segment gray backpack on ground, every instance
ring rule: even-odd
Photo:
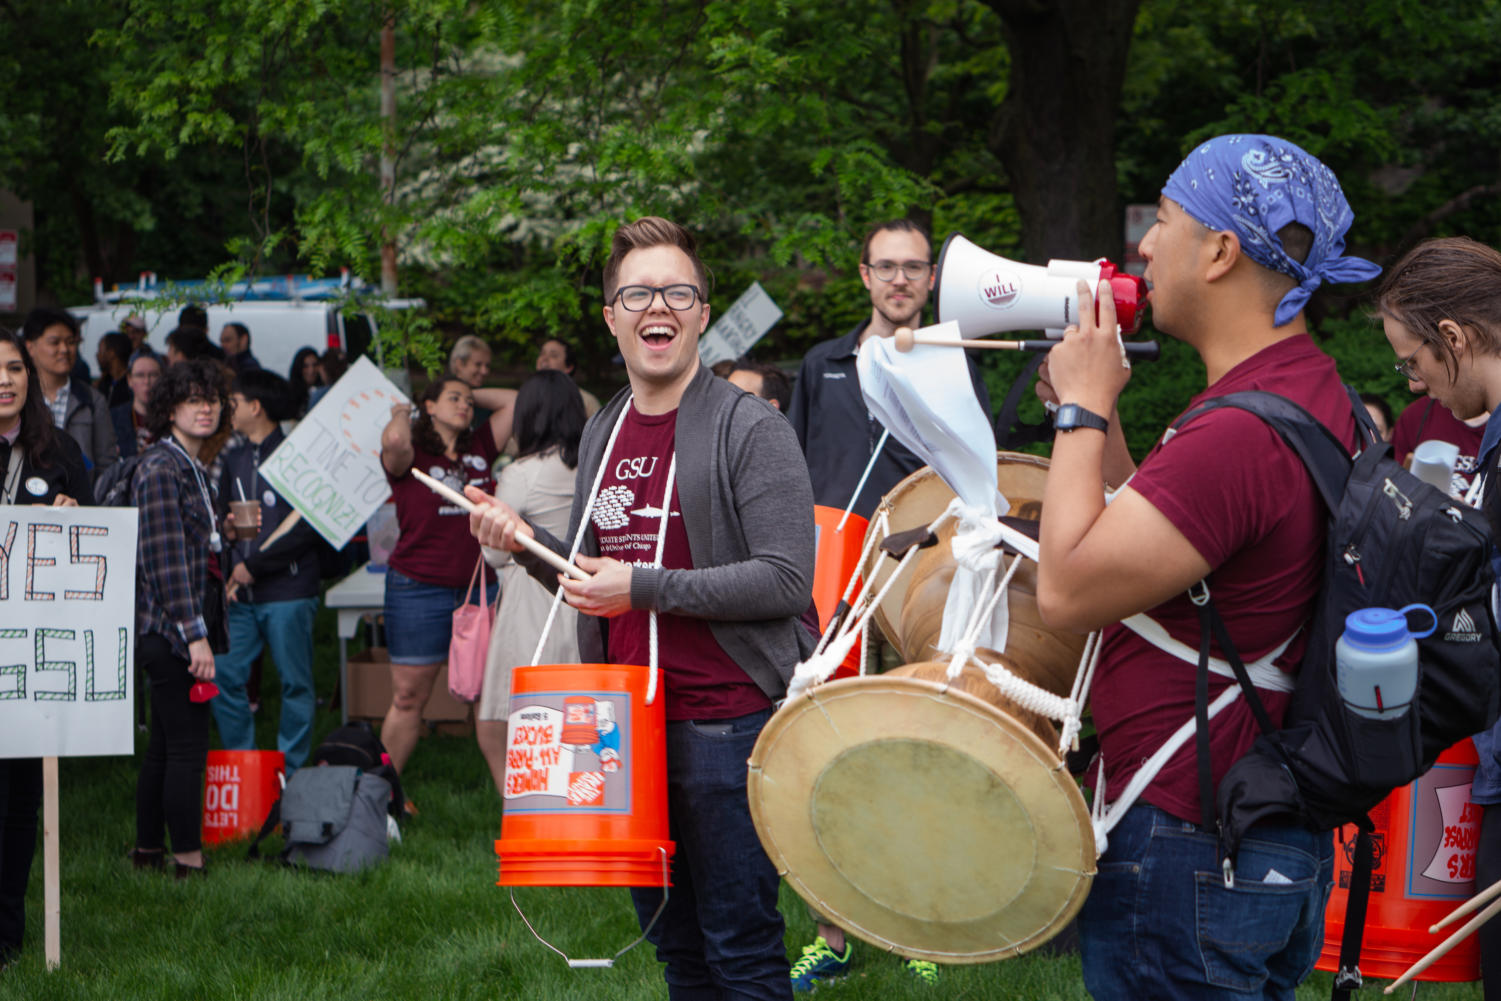
[[[298,769],[288,781],[281,798],[280,815],[286,845],[283,857],[289,862],[327,871],[355,872],[384,860],[388,855],[387,828],[387,807],[391,798],[391,785],[384,779],[352,766],[324,765]]]

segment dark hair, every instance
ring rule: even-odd
[[[0,340],[11,345],[20,355],[26,372],[27,382],[26,398],[20,414],[20,428],[16,443],[31,464],[39,468],[49,468],[56,432],[51,414],[41,390],[38,371],[26,348],[24,337],[0,326]]]
[[[467,389],[471,389],[468,383],[448,372],[430,383],[418,399],[417,408],[418,415],[411,432],[414,447],[434,455],[445,455],[445,446],[424,404],[438,400],[447,385],[457,383]],[[455,442],[456,453],[464,453],[470,446],[471,433],[468,427],[459,432]],[[504,443],[496,443],[497,447],[503,447]]]
[[[305,346],[295,353],[288,373],[289,395],[289,405],[292,411],[291,416],[300,417],[306,410],[311,390],[302,375],[302,369],[305,359],[311,357],[318,360],[318,353],[313,347]]]
[[[337,348],[329,347],[320,358],[326,385],[331,386],[340,379],[349,367],[343,351]]]
[[[235,321],[231,321],[223,325],[227,328],[232,328],[236,330],[238,334],[246,339],[247,350],[250,343],[250,332],[248,328],[245,324]]]
[[[127,365],[134,349],[133,345],[128,335],[115,331],[103,335],[100,342],[101,346],[106,352],[114,355],[123,364]]]
[[[1466,331],[1485,354],[1501,354],[1501,262],[1501,253],[1464,236],[1428,240],[1417,245],[1386,270],[1375,296],[1377,315],[1394,320],[1434,349],[1452,378],[1458,371],[1458,360],[1438,324],[1448,319]]]
[[[577,467],[579,442],[587,417],[578,387],[566,373],[554,370],[542,370],[528,377],[520,387],[515,403],[513,428],[521,457],[542,453],[555,447],[559,449],[564,464],[571,469]]]
[[[625,257],[632,251],[660,246],[671,246],[680,249],[689,257],[697,276],[700,299],[706,302],[709,296],[710,277],[697,252],[696,242],[691,234],[678,224],[660,217],[647,216],[617,228],[612,239],[611,252],[604,266],[603,281],[603,293],[607,304],[613,302],[618,286],[618,271]]]
[[[22,327],[22,334],[26,342],[38,340],[46,330],[55,325],[63,325],[75,336],[80,336],[80,326],[78,320],[69,311],[50,307],[36,307],[27,314]]]
[[[144,346],[131,354],[127,362],[127,377],[133,370],[134,364],[140,360],[145,359],[155,362],[161,372],[166,366],[164,359],[148,347]]]
[[[195,327],[207,333],[208,325],[208,315],[206,309],[200,305],[191,303],[182,307],[178,315],[178,327]]]
[[[869,254],[870,246],[876,236],[883,232],[907,232],[914,233],[922,237],[929,245],[931,251],[931,241],[925,229],[917,223],[909,219],[903,218],[884,222],[876,225],[867,233],[862,248],[860,262],[866,265],[870,264]]]
[[[776,402],[779,409],[786,415],[791,401],[791,382],[785,372],[775,365],[742,359],[734,362],[729,374],[739,371],[747,371],[760,376],[762,380],[761,391],[758,395],[763,399]]]
[[[147,403],[146,426],[156,438],[163,438],[171,433],[173,413],[180,404],[195,397],[218,400],[221,406],[219,424],[213,433],[218,434],[228,425],[229,417],[228,393],[223,371],[217,364],[208,360],[199,359],[175,363],[168,367],[153,387]]]
[[[1375,408],[1382,416],[1387,430],[1391,431],[1394,426],[1394,415],[1389,403],[1384,397],[1376,393],[1366,392],[1359,395],[1362,403]]]
[[[247,400],[259,403],[268,418],[273,421],[288,419],[291,402],[291,395],[289,383],[274,373],[263,370],[250,370],[236,374],[231,387],[231,393],[238,393]]]
[[[545,338],[541,346],[545,346],[548,342],[560,344],[564,352],[564,362],[566,367],[569,371],[576,369],[576,356],[573,346],[567,341],[555,336]]]
[[[179,325],[166,336],[165,344],[189,361],[204,359],[223,360],[223,351],[210,341],[204,328],[188,325]]]
[[[727,379],[730,374],[736,369],[737,363],[735,359],[723,359],[710,366],[711,373],[717,377]]]

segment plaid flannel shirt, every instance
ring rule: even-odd
[[[139,512],[136,620],[137,637],[153,632],[167,639],[175,655],[188,660],[188,643],[208,637],[203,611],[206,588],[217,585],[208,572],[209,542],[213,530],[212,513],[206,508],[189,458],[165,439],[144,452],[132,478],[131,497]]]

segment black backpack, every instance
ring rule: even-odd
[[[292,776],[293,781],[301,771],[325,765],[352,767],[362,773],[381,778],[389,788],[389,799],[385,810],[391,818],[402,819],[405,811],[405,803],[398,773],[390,762],[389,754],[366,720],[343,724],[334,730],[316,747],[303,767]],[[252,859],[260,857],[259,844],[282,822],[283,794],[271,807],[261,828],[249,847],[247,857]]]
[[[138,454],[122,459],[108,467],[102,472],[93,487],[98,506],[111,506],[130,507],[133,503],[131,494],[132,480],[142,456]]]
[[[1360,985],[1358,962],[1373,860],[1369,811],[1394,790],[1422,776],[1448,746],[1492,726],[1501,710],[1501,647],[1492,608],[1491,535],[1483,514],[1415,477],[1392,458],[1389,445],[1378,442],[1360,399],[1350,393],[1357,422],[1372,442],[1354,460],[1326,428],[1297,404],[1275,393],[1240,392],[1213,399],[1181,418],[1176,427],[1213,408],[1232,406],[1253,413],[1273,428],[1302,458],[1329,509],[1323,585],[1308,626],[1308,642],[1282,729],[1274,729],[1211,599],[1198,605],[1201,629],[1197,701],[1199,778],[1206,830],[1218,830],[1227,879],[1242,838],[1255,822],[1272,819],[1299,822],[1319,832],[1350,823],[1358,828],[1345,931],[1333,997],[1345,998]],[[1349,613],[1364,607],[1400,608],[1413,603],[1427,604],[1437,614],[1438,628],[1418,641],[1419,683],[1410,710],[1395,718],[1376,720],[1348,711],[1337,689],[1334,648]],[[1230,767],[1215,795],[1211,788],[1207,722],[1208,652],[1211,635],[1225,652],[1262,731],[1251,749]]]

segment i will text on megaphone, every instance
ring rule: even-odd
[[[1103,259],[1092,262],[1053,260],[1045,267],[1023,264],[983,250],[960,234],[951,234],[944,243],[936,269],[934,297],[937,322],[957,321],[962,337],[973,338],[1014,330],[1044,330],[1051,339],[1061,337],[1063,328],[1079,320],[1078,281],[1083,279],[1096,289],[1101,282],[1109,282],[1115,304],[1116,314],[1123,335],[1133,334],[1140,328],[1147,305],[1147,287],[1140,277],[1119,271],[1112,263]]]

